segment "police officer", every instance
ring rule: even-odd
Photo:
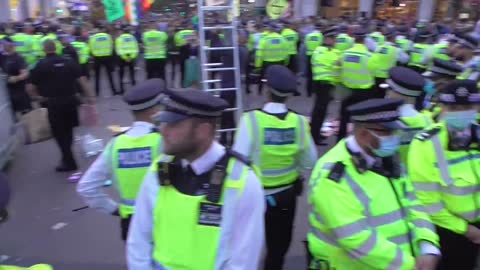
[[[147,30],[143,33],[142,37],[144,49],[145,66],[147,79],[154,78],[160,78],[165,79],[165,69],[167,53],[167,43],[168,37],[167,33],[160,31],[155,28],[155,24],[152,23]],[[173,64],[172,67],[176,67]]]
[[[213,269],[217,268],[240,269],[257,269],[264,238],[264,207],[263,193],[258,178],[240,155],[226,149],[215,140],[215,128],[217,119],[228,105],[226,101],[202,91],[189,89],[185,90],[167,90],[163,102],[165,110],[154,116],[154,120],[159,122],[163,141],[163,154],[158,158],[147,173],[136,201],[135,215],[133,217],[127,242],[127,256],[128,268],[132,270],[157,269],[174,269],[180,267],[186,269]]]
[[[288,110],[285,104],[287,98],[296,92],[296,77],[286,66],[272,65],[267,68],[265,75],[270,90],[269,97],[269,102],[265,104],[261,110],[251,111],[243,115],[235,137],[235,142],[232,149],[252,160],[265,190],[267,209],[265,216],[265,225],[267,248],[267,255],[265,261],[265,270],[282,269],[285,257],[289,247],[291,240],[296,207],[296,197],[301,194],[303,183],[301,172],[305,172],[311,169],[317,158],[317,152],[310,135],[308,123],[304,117]]]
[[[297,72],[297,56],[299,45],[299,34],[295,31],[291,25],[291,23],[287,21],[284,21],[285,25],[286,26],[282,29],[281,34],[285,39],[288,45],[289,49],[289,62],[288,66],[291,71],[295,73]]]
[[[474,269],[477,264],[480,244],[479,214],[480,210],[477,191],[479,187],[478,176],[480,172],[476,157],[480,155],[479,145],[480,129],[476,119],[477,112],[476,107],[480,102],[480,96],[475,82],[468,80],[458,80],[448,83],[439,98],[442,108],[441,120],[418,134],[411,144],[408,157],[408,169],[418,197],[430,215],[439,235],[442,253],[442,259],[439,270],[454,269]]]
[[[396,28],[397,35],[395,38],[395,44],[405,52],[409,52],[413,45],[413,43],[409,38],[409,31],[408,27],[404,26],[400,26]]]
[[[119,71],[120,95],[125,93],[123,82],[124,72],[127,66],[130,76],[130,81],[132,85],[136,85],[135,74],[135,63],[139,53],[139,48],[138,43],[135,37],[131,34],[132,30],[129,25],[124,25],[122,28],[123,33],[115,39],[115,50],[119,58]]]
[[[434,59],[432,65],[427,72],[421,74],[426,78],[427,82],[424,91],[425,95],[424,97],[420,96],[417,102],[416,106],[417,110],[424,110],[422,112],[428,115],[435,121],[437,121],[441,111],[441,107],[437,105],[437,99],[438,95],[442,92],[444,88],[447,83],[453,80],[461,74],[463,70],[462,66],[459,65],[453,61],[446,61],[438,59]]]
[[[180,85],[184,86],[183,85],[183,83],[185,79],[185,64],[187,59],[189,58],[190,54],[188,43],[195,34],[194,30],[192,28],[191,24],[187,22],[183,24],[183,29],[181,29],[177,32],[175,33],[174,38],[175,44],[177,48],[179,53],[180,73]]]
[[[67,58],[71,60],[75,63],[79,65],[79,56],[76,49],[75,49],[71,43],[72,41],[73,43],[73,39],[70,35],[64,34],[63,35],[59,35],[59,39],[62,45],[62,56]]]
[[[399,106],[399,114],[402,121],[407,127],[403,129],[400,143],[401,145],[399,151],[401,161],[405,164],[410,143],[418,132],[433,124],[433,119],[427,114],[420,113],[415,107],[417,100],[424,92],[426,82],[422,75],[411,69],[403,67],[393,67],[389,72],[389,77],[386,81],[386,84],[381,86],[387,89],[386,98],[395,99],[399,99],[403,101],[403,105]]]
[[[313,91],[312,86],[313,81],[312,74],[311,58],[313,53],[317,47],[322,45],[323,43],[323,36],[320,30],[322,26],[320,23],[315,26],[315,30],[305,36],[304,42],[305,46],[307,59],[306,78],[307,84],[306,82],[307,94],[309,98],[311,96]]]
[[[75,83],[79,83],[84,93],[88,103],[92,104],[95,102],[94,97],[86,78],[82,76],[78,66],[71,61],[56,54],[56,47],[54,41],[48,40],[43,44],[46,57],[38,62],[34,69],[31,71],[29,84],[27,90],[33,99],[45,100],[48,111],[48,115],[53,137],[54,137],[61,150],[62,157],[60,165],[55,169],[60,172],[69,171],[73,171],[77,169],[77,165],[74,158],[72,150],[73,138],[73,128],[78,125],[78,116],[77,107],[79,102],[76,96]]]
[[[95,82],[95,91],[97,96],[99,96],[100,90],[100,78],[101,66],[106,68],[107,75],[112,93],[114,95],[120,94],[116,89],[113,79],[114,62],[113,53],[113,43],[111,35],[105,32],[105,28],[101,27],[99,31],[91,36],[90,37],[88,43],[89,43],[90,51],[93,57],[94,62]]]
[[[256,73],[260,73],[262,78],[264,77],[265,71],[268,66],[273,65],[288,65],[289,58],[288,49],[288,45],[284,37],[278,33],[280,30],[277,25],[271,23],[268,34],[264,35],[262,39],[259,42],[259,46],[256,51],[255,60],[255,65]],[[260,81],[259,88],[259,93],[262,93],[263,87],[262,81]]]
[[[33,57],[32,50],[32,41],[30,35],[26,33],[26,28],[24,23],[17,23],[15,26],[16,32],[15,34],[11,36],[11,38],[15,44],[16,46],[16,51],[24,58],[28,65],[32,64]]]
[[[340,73],[340,82],[344,87],[344,91],[348,92],[346,97],[342,100],[340,112],[341,116],[339,131],[337,138],[338,141],[346,136],[348,119],[347,108],[351,105],[373,97],[377,96],[374,86],[375,82],[375,73],[376,69],[375,62],[371,60],[371,55],[364,44],[366,32],[361,28],[354,29],[355,45],[351,48],[345,51],[344,51],[340,59],[341,64]]]
[[[478,49],[479,42],[471,36],[465,35],[457,35],[457,41],[459,41],[455,44],[454,55],[455,59],[464,67],[464,72],[458,76],[458,79],[468,79],[476,81],[480,81],[480,73],[479,75],[480,67],[480,61],[479,57],[475,57],[475,50],[479,50]]]
[[[70,43],[77,52],[79,58],[79,62],[82,76],[84,76],[89,79],[90,77],[89,65],[90,53],[90,49],[88,45],[83,38],[79,35],[78,35],[74,37],[74,41]]]
[[[337,27],[332,27],[323,32],[323,46],[317,47],[312,56],[311,60],[313,75],[313,83],[315,98],[313,109],[311,113],[311,133],[315,144],[320,145],[325,138],[319,133],[325,119],[329,102],[332,100],[335,87],[339,81],[338,72],[339,70],[338,61],[340,57],[340,51],[334,48],[335,41],[335,37],[337,33]]]
[[[397,152],[401,142],[398,130],[404,127],[399,120],[400,115],[398,109],[402,102],[394,99],[371,99],[351,106],[349,110],[354,126],[353,134],[341,141],[318,161],[311,175],[309,200],[311,211],[309,218],[312,229],[308,235],[309,252],[314,256],[310,268],[315,269],[422,269],[434,270],[440,254],[438,247],[438,237],[427,213],[421,211],[420,202],[416,199],[413,189],[403,167],[398,161]]]
[[[129,106],[135,119],[131,128],[112,139],[103,152],[84,174],[77,187],[77,191],[84,199],[89,207],[114,215],[121,215],[121,238],[126,241],[130,221],[134,211],[135,200],[144,177],[152,162],[162,152],[162,138],[152,123],[151,117],[159,111],[159,104],[160,94],[164,91],[165,85],[161,79],[152,79],[144,82],[135,87],[124,96],[124,100]],[[120,196],[120,203],[117,203],[102,191],[105,180],[113,178],[109,177],[113,177],[115,185]]]
[[[388,77],[389,70],[397,65],[397,63],[407,64],[409,60],[409,56],[394,44],[395,33],[392,28],[388,28],[382,37],[388,39],[380,43],[376,47],[372,56],[372,60],[375,64],[376,68],[375,76],[376,78],[376,85],[378,93],[377,97],[382,99],[385,95],[385,90],[379,86],[383,84]]]
[[[24,114],[28,112],[32,109],[29,96],[26,91],[26,81],[29,75],[27,63],[21,55],[16,52],[15,44],[11,38],[7,37],[0,41],[3,46],[4,52],[0,61],[0,67],[7,76],[6,85],[10,99],[13,111],[20,114]]]
[[[417,36],[417,42],[413,44],[410,50],[410,60],[407,66],[420,73],[425,72],[428,66],[428,63],[430,63],[433,50],[433,46],[430,44],[428,42],[432,35],[428,30],[424,29],[418,31]]]
[[[351,48],[354,44],[355,43],[353,38],[346,33],[347,29],[347,27],[345,26],[339,26],[339,29],[340,33],[337,35],[334,48],[342,52],[347,50]],[[342,31],[344,31],[344,32],[340,32]]]

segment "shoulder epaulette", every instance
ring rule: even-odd
[[[415,138],[421,141],[425,141],[428,140],[438,133],[441,129],[440,127],[436,127],[426,130],[424,130],[416,135]]]
[[[237,152],[231,149],[227,149],[227,154],[235,158],[241,162],[248,166],[251,166],[251,161],[245,156],[244,155]]]
[[[330,171],[330,172],[327,178],[337,183],[339,183],[342,178],[344,174],[345,166],[342,162],[338,161],[339,162],[336,162]]]

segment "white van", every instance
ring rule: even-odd
[[[6,165],[8,161],[12,159],[18,141],[17,136],[17,126],[14,120],[14,115],[11,108],[10,101],[6,87],[6,76],[0,72],[0,170]]]

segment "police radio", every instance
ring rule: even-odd
[[[171,185],[175,175],[178,170],[181,169],[181,165],[177,162],[157,162],[157,167],[159,183],[162,186],[166,186]]]
[[[211,202],[217,203],[220,199],[220,197],[222,193],[223,186],[226,175],[226,169],[225,165],[217,163],[215,167],[211,173],[210,179],[209,186],[206,199]]]

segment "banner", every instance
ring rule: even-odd
[[[278,19],[285,16],[288,12],[290,7],[290,4],[288,0],[269,0],[266,6],[266,12],[268,16],[272,19]]]
[[[104,3],[106,17],[108,22],[111,22],[124,17],[125,16],[125,12],[122,0],[103,0],[103,5]]]

